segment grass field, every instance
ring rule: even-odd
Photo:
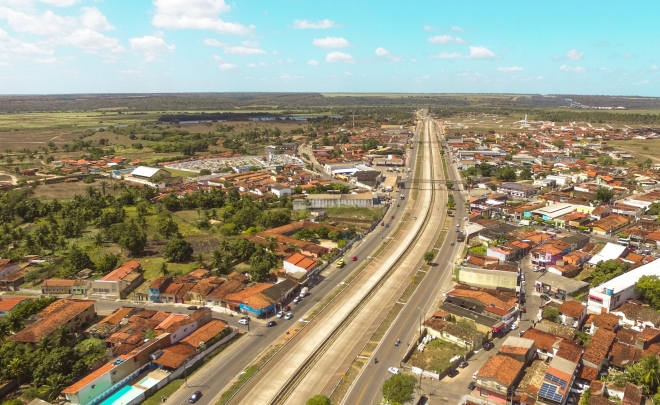
[[[660,162],[660,139],[641,140],[633,139],[632,140],[618,141],[608,141],[608,146],[612,147],[616,150],[624,150],[629,152],[632,154],[635,161],[650,159],[656,162]],[[643,149],[647,146],[647,150]]]
[[[409,361],[409,364],[414,367],[419,367],[425,370],[434,371],[440,373],[448,368],[451,364],[449,360],[456,355],[464,355],[466,350],[456,345],[439,339],[435,339],[428,344],[424,352],[415,351]]]

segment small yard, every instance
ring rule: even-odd
[[[337,207],[335,208],[326,208],[326,214],[331,217],[340,217],[351,218],[364,219],[375,220],[379,218],[384,208],[372,208],[350,207]]]
[[[421,368],[425,370],[433,371],[440,373],[445,370],[450,366],[450,359],[457,355],[462,355],[466,353],[466,350],[452,343],[438,339],[434,339],[427,345],[425,350],[422,352],[415,351],[408,362],[411,366]]]

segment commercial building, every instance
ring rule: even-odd
[[[133,260],[123,264],[118,268],[109,273],[100,279],[91,281],[90,296],[96,296],[112,298],[119,298],[123,294],[127,294],[143,282],[144,280],[140,264]]]
[[[294,200],[294,210],[314,209],[321,208],[340,207],[344,206],[370,208],[374,207],[374,199],[371,193],[364,193],[360,194],[313,194],[307,195],[306,199],[307,203],[303,200]]]

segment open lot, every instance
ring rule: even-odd
[[[617,141],[608,141],[608,146],[612,147],[616,150],[624,150],[631,153],[633,156],[635,161],[643,161],[647,159],[650,159],[655,162],[660,162],[660,139],[650,139],[646,140],[640,139],[631,139],[633,140]]]
[[[425,350],[422,352],[415,350],[408,363],[412,366],[421,368],[425,370],[434,371],[440,373],[445,370],[450,366],[450,359],[457,355],[462,355],[466,353],[466,350],[452,343],[444,341],[440,339],[434,339],[427,345]]]

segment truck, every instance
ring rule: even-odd
[[[299,297],[302,298],[306,297],[306,296],[308,292],[308,287],[303,287],[300,292]]]
[[[405,199],[405,197],[403,193],[400,194],[400,199],[403,200]]]
[[[521,220],[519,224],[519,226],[530,226],[530,220]]]
[[[459,242],[463,242],[465,239],[465,235],[463,231],[459,231],[457,234],[457,241]]]

